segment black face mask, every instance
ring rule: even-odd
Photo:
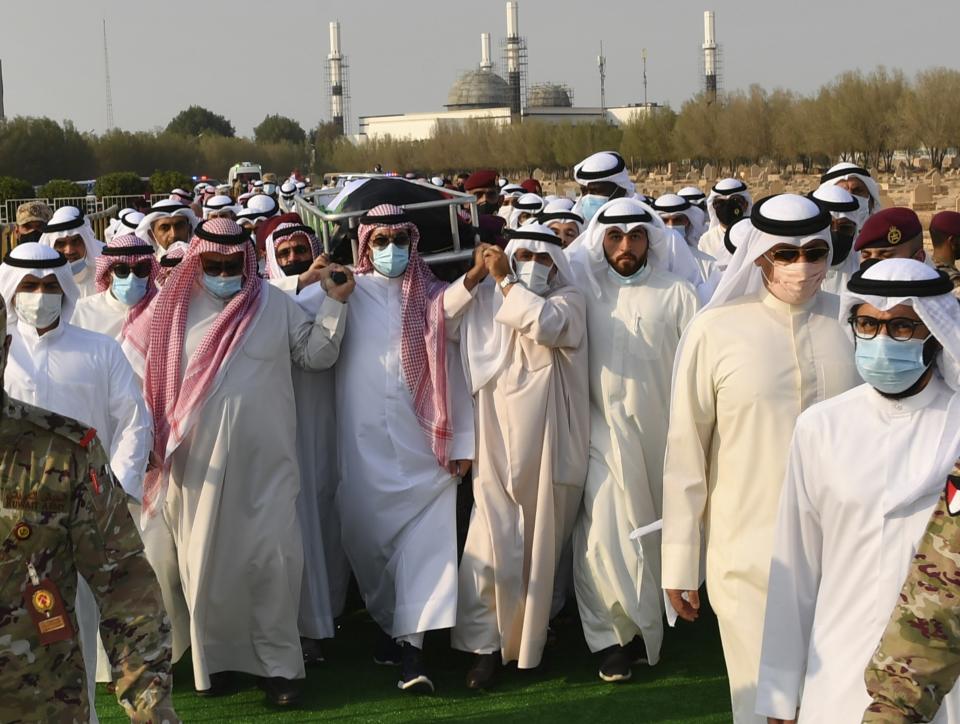
[[[489,203],[484,203],[477,204],[478,214],[483,215],[496,215],[500,207],[499,202]]]
[[[865,271],[875,264],[883,260],[879,258],[870,258],[862,261],[861,262],[859,269],[861,272]]]
[[[312,265],[312,261],[302,261],[280,266],[281,270],[285,273],[286,276],[297,276],[307,271]]]
[[[744,210],[738,202],[732,199],[721,199],[714,202],[714,208],[717,218],[721,224],[727,227],[731,226],[742,218],[744,214]]]
[[[848,230],[831,230],[831,235],[833,251],[831,265],[836,266],[843,262],[848,257],[853,245],[855,233]]]
[[[19,236],[18,243],[40,242],[39,241],[42,234],[42,230],[37,229],[26,233]]]

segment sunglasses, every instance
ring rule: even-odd
[[[805,248],[780,249],[769,253],[769,258],[773,263],[783,265],[795,263],[802,257],[806,261],[810,263],[816,263],[827,258],[830,252],[829,247],[815,247],[813,248]]]
[[[204,261],[202,263],[203,272],[208,275],[213,276],[236,276],[242,274],[244,267],[244,260],[235,261],[221,263]]]
[[[149,276],[152,267],[149,262],[140,262],[131,267],[128,263],[121,263],[115,264],[112,268],[112,272],[115,277],[122,278],[127,278],[132,271],[138,278],[145,278]]]

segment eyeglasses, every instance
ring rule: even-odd
[[[826,258],[830,252],[829,247],[818,247],[809,248],[798,248],[780,249],[770,252],[769,260],[775,264],[784,265],[795,263],[802,257],[806,261],[810,263],[816,263]]]
[[[205,274],[212,276],[236,276],[242,274],[244,267],[244,262],[242,258],[239,260],[220,263],[202,260],[202,267]]]
[[[880,320],[876,318],[864,315],[851,316],[848,320],[856,337],[860,339],[867,340],[875,338],[881,329],[885,328],[887,336],[897,341],[908,341],[914,337],[915,330],[919,327],[926,327],[922,321],[906,318],[894,318],[886,320]]]
[[[112,268],[112,272],[115,277],[122,278],[127,278],[132,271],[138,278],[145,278],[149,276],[151,269],[151,264],[148,262],[139,262],[132,267],[126,263],[121,263],[115,264]]]
[[[312,253],[310,249],[307,245],[296,245],[294,246],[287,246],[282,249],[276,251],[275,255],[277,259],[284,259],[293,257],[295,255],[304,255]]]
[[[410,241],[409,235],[405,232],[399,232],[392,236],[382,235],[378,235],[370,239],[370,245],[376,249],[385,249],[391,242],[397,246],[402,247],[409,245]]]

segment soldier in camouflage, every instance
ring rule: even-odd
[[[960,272],[957,268],[956,263],[960,253],[960,213],[953,211],[941,211],[932,218],[929,229],[933,247],[933,260],[936,268],[946,274],[954,285],[954,296],[960,298]]]
[[[960,673],[960,492],[960,461],[958,461],[926,529],[893,613],[865,675],[867,688],[873,700],[862,719],[865,724],[888,724],[931,721],[940,708],[942,700],[953,687]]]
[[[90,716],[84,668],[73,609],[78,573],[88,581],[101,611],[100,631],[113,668],[117,699],[132,722],[179,722],[170,700],[172,680],[169,625],[155,575],[144,556],[141,541],[126,506],[127,496],[109,472],[107,457],[94,432],[75,421],[3,397],[2,378],[10,339],[6,334],[6,307],[0,304],[0,482],[0,721],[85,722]]]

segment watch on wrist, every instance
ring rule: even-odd
[[[512,273],[505,276],[498,284],[501,289],[505,289],[507,286],[518,283],[519,281],[518,277]]]

